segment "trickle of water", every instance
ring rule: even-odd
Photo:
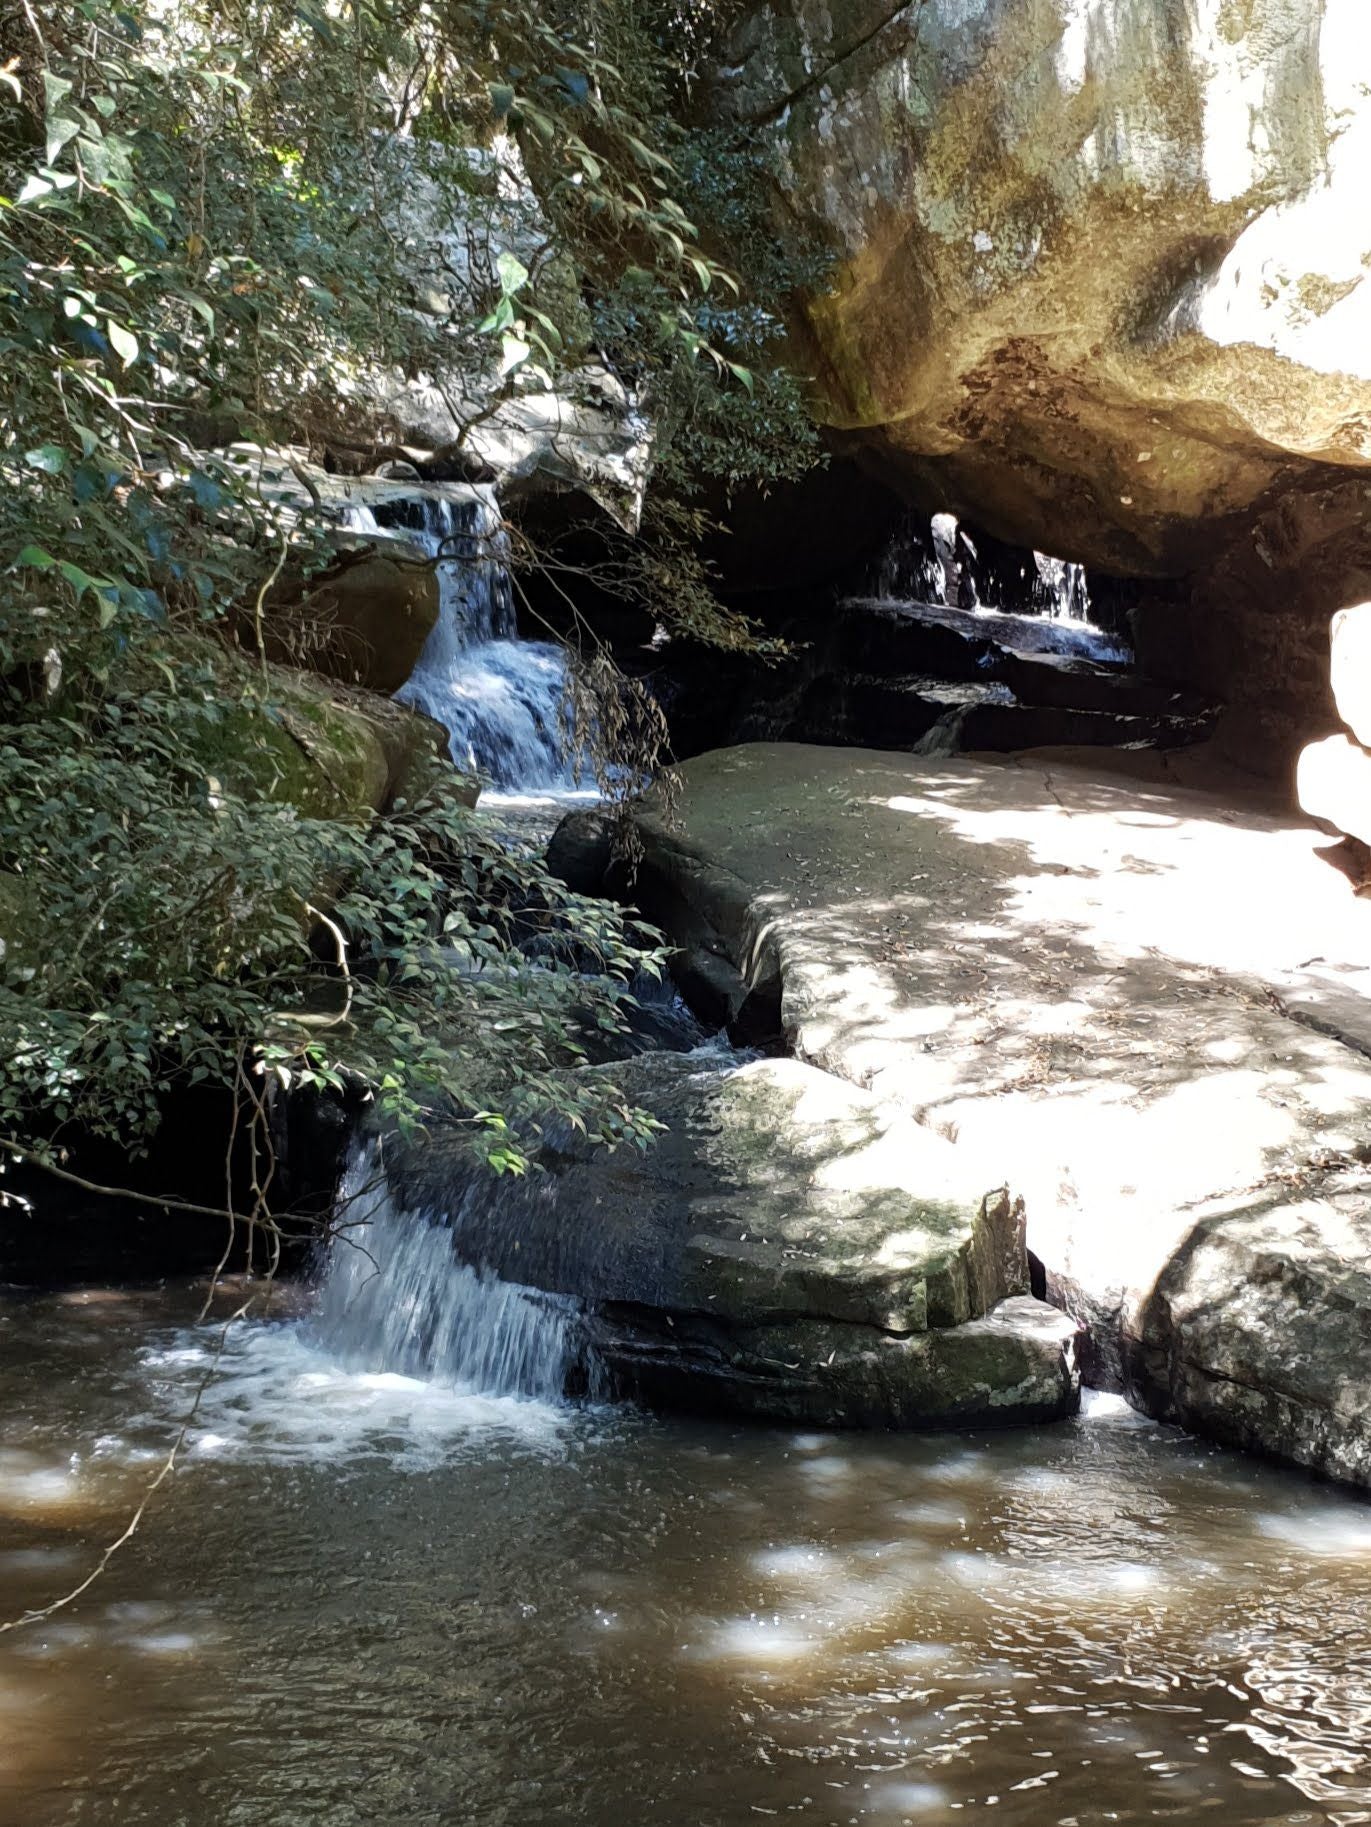
[[[973,705],[969,702],[956,705],[944,712],[912,747],[912,754],[928,757],[943,757],[959,754],[963,748],[962,731]]]
[[[1052,619],[1089,624],[1091,604],[1084,566],[1035,551],[1033,555],[1038,576],[1031,588],[1030,599],[1035,609]]]
[[[378,1175],[373,1155],[363,1151],[345,1176],[340,1204],[345,1228],[331,1241],[310,1326],[318,1346],[347,1368],[419,1379],[490,1397],[520,1396],[553,1402],[561,1400],[578,1349],[575,1304],[516,1285],[457,1261],[451,1228],[424,1214],[399,1211]]]

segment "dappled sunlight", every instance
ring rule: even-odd
[[[493,1821],[514,1794],[532,1821],[555,1792],[570,1819],[740,1820],[771,1812],[816,1822],[950,1823],[989,1805],[1016,1827],[1111,1809],[1267,1820],[1313,1805],[1356,1807],[1367,1783],[1364,1624],[1371,1611],[1371,1541],[1357,1503],[1201,1446],[1096,1396],[1079,1421],[1003,1435],[879,1436],[665,1424],[626,1412],[563,1410],[559,1451],[535,1451],[511,1428],[487,1428],[402,1478],[365,1425],[346,1435],[324,1414],[327,1451],[302,1439],[319,1392],[306,1362],[280,1357],[280,1328],[257,1325],[229,1371],[212,1426],[243,1409],[233,1447],[188,1457],[147,1538],[72,1608],[0,1641],[0,1784],[27,1827],[61,1821],[73,1788],[155,1819],[211,1819],[227,1784],[244,1813],[273,1819],[286,1795],[350,1823],[353,1799],[410,1795],[420,1766],[441,1802]],[[39,1302],[11,1334],[33,1372],[20,1416],[104,1476],[119,1473],[119,1455],[95,1456],[96,1429],[70,1426],[72,1395],[102,1367],[114,1390],[158,1392],[164,1413],[195,1368],[194,1339],[151,1331],[89,1335],[77,1310]],[[5,1521],[0,1574],[18,1605],[53,1598],[86,1570],[98,1532],[54,1518]]]
[[[1364,999],[1371,1036],[1371,964],[1368,960],[1367,910],[1351,896],[1346,881],[1319,859],[1317,831],[1245,810],[1208,805],[1196,793],[1163,793],[1105,781],[1067,767],[1044,767],[1029,756],[1020,763],[967,769],[915,795],[893,795],[883,803],[893,813],[935,820],[968,845],[1019,846],[1032,873],[1006,876],[998,928],[1062,930],[1116,960],[1148,956],[1258,977],[1313,994],[1321,985]]]
[[[762,744],[703,757],[688,767],[683,816],[687,843],[741,883],[781,982],[782,1025],[799,1056],[869,1088],[884,1107],[915,1117],[956,1142],[969,1193],[1005,1184],[1026,1203],[1029,1246],[1092,1322],[1141,1334],[1177,1292],[1208,1314],[1219,1294],[1188,1291],[1202,1224],[1212,1215],[1266,1214],[1250,1245],[1268,1261],[1295,1248],[1297,1202],[1318,1198],[1328,1209],[1327,1238],[1355,1262],[1371,1259],[1365,1195],[1371,1181],[1371,911],[1319,857],[1317,832],[1260,810],[1122,776],[1100,778],[1053,755],[992,762]]]

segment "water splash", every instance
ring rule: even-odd
[[[567,689],[566,661],[561,649],[551,644],[498,640],[447,653],[432,654],[426,646],[411,678],[398,695],[448,728],[450,750],[457,765],[487,776],[499,787],[529,793],[556,794],[572,788],[572,769],[567,759],[563,713]]]
[[[579,1349],[574,1303],[530,1290],[456,1260],[452,1229],[426,1215],[400,1211],[377,1176],[373,1157],[364,1151],[354,1162],[341,1188],[346,1227],[331,1243],[309,1329],[314,1340],[340,1364],[355,1369],[384,1372],[481,1395],[560,1402]]]

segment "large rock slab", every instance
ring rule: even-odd
[[[1089,1329],[1089,1373],[1158,1412],[1359,1479],[1357,1455],[1335,1438],[1371,1370],[1371,1354],[1350,1344],[1371,1316],[1355,1264],[1371,1240],[1371,912],[1317,856],[1317,833],[1249,802],[1088,773],[1064,759],[979,762],[757,744],[702,756],[684,766],[677,821],[647,806],[636,819],[645,854],[632,894],[686,951],[687,974],[710,975],[738,1013],[766,1000],[798,1056],[865,1087],[890,1114],[937,1129],[1022,1200],[1046,1291]],[[1308,1315],[1301,1333],[1291,1331],[1289,1277],[1249,1273],[1246,1234],[1226,1227],[1247,1223],[1259,1203],[1269,1259],[1301,1238]],[[1204,1260],[1233,1275],[1229,1305],[1186,1295],[1180,1269],[1195,1258],[1203,1226]],[[1320,1354],[1315,1375],[1295,1373],[1321,1331],[1344,1342]],[[1250,1364],[1249,1383],[1226,1370],[1240,1356]]]
[[[1029,1301],[1021,1215],[1002,1187],[981,1187],[976,1160],[924,1127],[892,1119],[863,1090],[794,1060],[759,1060],[736,1067],[724,1055],[655,1055],[599,1069],[667,1126],[650,1150],[591,1151],[567,1131],[551,1132],[536,1175],[495,1185],[472,1173],[464,1137],[438,1131],[428,1142],[392,1152],[389,1171],[400,1204],[449,1217],[458,1255],[509,1280],[591,1303],[598,1354],[621,1385],[654,1399],[828,1425],[937,1426],[973,1418],[1006,1423],[1064,1413],[1075,1403],[1074,1327]]]

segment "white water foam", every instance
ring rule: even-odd
[[[425,1470],[448,1460],[466,1444],[488,1445],[493,1434],[541,1451],[563,1447],[573,1412],[562,1400],[569,1365],[576,1352],[574,1305],[508,1283],[456,1261],[450,1229],[424,1216],[399,1212],[384,1189],[373,1186],[372,1160],[364,1154],[353,1164],[342,1189],[348,1228],[331,1242],[316,1296],[302,1317],[270,1322],[243,1320],[230,1326],[220,1355],[220,1328],[204,1325],[142,1355],[164,1416],[188,1411],[198,1385],[205,1383],[190,1440],[191,1457],[263,1459],[297,1463],[379,1457],[404,1470]]]
[[[423,1472],[448,1462],[463,1451],[485,1451],[496,1438],[538,1451],[561,1451],[565,1444],[571,1411],[550,1402],[463,1388],[383,1369],[344,1364],[312,1337],[303,1322],[237,1322],[216,1365],[217,1333],[212,1327],[181,1335],[166,1349],[146,1351],[143,1362],[163,1415],[174,1419],[188,1408],[198,1384],[210,1372],[188,1443],[191,1460],[231,1459],[304,1465],[379,1460],[400,1471]]]

